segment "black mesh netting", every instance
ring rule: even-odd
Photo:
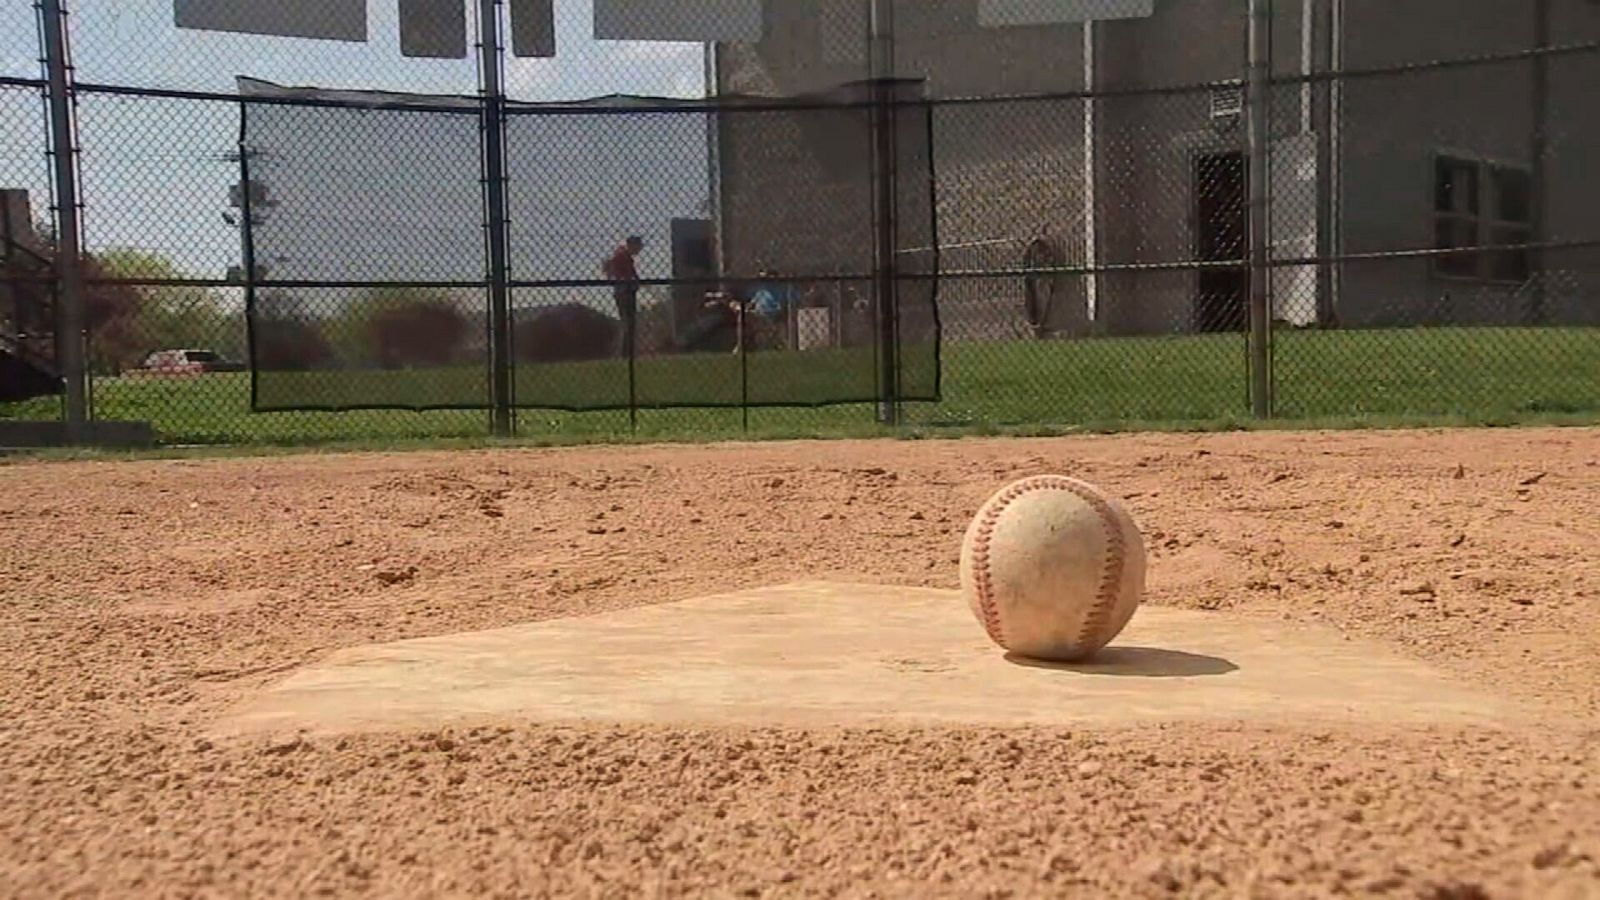
[[[694,406],[813,406],[881,400],[939,399],[936,233],[930,111],[907,82],[892,86],[899,103],[875,105],[870,83],[781,100],[723,96],[716,104],[614,96],[576,104],[511,104],[505,126],[512,381],[516,407],[578,410]],[[243,78],[242,169],[252,188],[235,194],[254,276],[249,292],[254,409],[265,410],[484,408],[489,405],[491,326],[479,107],[476,99],[287,88]],[[885,298],[879,263],[882,235],[893,238],[895,289]]]

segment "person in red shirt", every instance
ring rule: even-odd
[[[635,326],[639,280],[635,259],[644,245],[640,236],[629,236],[625,243],[617,247],[604,264],[603,271],[606,278],[614,283],[613,288],[614,298],[624,330],[624,347],[630,355],[634,352]]]

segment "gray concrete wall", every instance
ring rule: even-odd
[[[1552,59],[1549,64],[1549,138],[1547,154],[1547,176],[1552,189],[1547,193],[1546,236],[1549,240],[1600,240],[1600,178],[1596,174],[1596,161],[1600,159],[1600,117],[1593,112],[1600,83],[1600,53],[1587,52]],[[1600,248],[1580,250],[1554,251],[1545,254],[1545,313],[1551,323],[1600,326]],[[1552,10],[1552,33],[1557,44],[1600,40],[1600,5],[1584,0],[1558,0]]]
[[[12,263],[33,268],[35,260],[29,257],[27,251],[39,252],[43,250],[42,242],[35,230],[29,192],[21,189],[0,189],[0,265]],[[38,332],[43,324],[38,320],[44,311],[20,302],[24,291],[0,279],[0,334],[13,335],[23,332]],[[54,328],[44,331],[47,336]],[[33,293],[41,293],[36,286]],[[41,337],[36,333],[32,337]]]
[[[1246,140],[1244,116],[1212,116],[1213,90],[1197,86],[1246,77],[1247,5],[1241,0],[1165,0],[1152,18],[1100,24],[1100,88],[1114,92],[1183,86],[1178,92],[1107,97],[1098,101],[1097,190],[1101,262],[1108,264],[1142,264],[1191,260],[1197,253],[1196,163],[1204,154],[1244,152]],[[1109,273],[1100,278],[1101,329],[1110,334],[1182,333],[1193,328],[1201,277],[1194,271]],[[1301,4],[1283,1],[1274,5],[1273,33],[1274,71],[1285,76],[1301,71]],[[1270,103],[1272,139],[1283,140],[1300,131],[1302,94],[1298,87],[1276,89]],[[1311,215],[1318,204],[1314,186],[1296,186],[1292,202]],[[1315,72],[1326,67],[1327,53],[1322,41],[1313,40],[1310,64]],[[1313,124],[1321,118],[1322,93],[1314,90],[1304,101],[1311,103]],[[1325,13],[1325,0],[1313,5],[1313,29]],[[1296,302],[1315,302],[1315,298],[1296,297]]]
[[[1082,261],[1082,101],[1073,99],[989,104],[940,104],[933,111],[939,235],[947,268],[1020,266],[1027,240],[1042,232],[1062,238],[1072,262]],[[871,261],[857,236],[870,224],[869,148],[859,114],[795,114],[783,125],[755,114],[723,116],[723,238],[726,263],[734,273],[743,274],[765,264],[798,271],[841,258],[867,272]],[[896,75],[924,81],[925,96],[934,99],[1076,91],[1083,87],[1081,26],[1005,29],[976,28],[976,0],[903,0],[896,5]],[[828,62],[823,55],[824,27],[815,4],[769,5],[769,38],[758,45],[719,47],[720,91],[784,96],[826,89],[870,75],[864,54],[852,62]],[[951,339],[1017,337],[1026,330],[1022,285],[1016,279],[948,279],[939,288],[945,336]],[[825,171],[821,157],[854,159],[862,178],[841,180]],[[1063,298],[1063,306],[1082,303],[1082,283],[1074,283],[1075,296]],[[910,252],[923,245],[907,239],[902,247]],[[796,223],[818,233],[796,235]]]
[[[1273,171],[1277,252],[1285,256],[1434,247],[1434,157],[1441,153],[1531,168],[1535,63],[1520,61],[1348,80],[1337,93],[1327,84],[1279,86],[1272,97],[1272,140],[1279,147],[1309,126],[1307,167],[1294,175]],[[1082,99],[939,105],[934,112],[940,236],[946,268],[994,268],[1015,264],[1027,239],[1042,231],[1060,236],[1070,262],[1084,261]],[[1134,264],[1192,260],[1197,249],[1195,160],[1204,154],[1245,149],[1244,117],[1213,117],[1209,89],[1097,99],[1096,183],[1099,263]],[[1600,322],[1596,298],[1600,250],[1548,253],[1542,282],[1515,284],[1442,277],[1429,259],[1278,270],[1272,284],[1279,315],[1304,323],[1320,318],[1349,326],[1524,322],[1541,285],[1549,321]],[[972,27],[975,0],[906,1],[897,5],[898,75],[924,79],[931,98],[1079,90],[1082,86],[1082,28],[986,30]],[[1154,17],[1098,24],[1099,88],[1118,91],[1196,84],[1244,77],[1247,21],[1245,0],[1158,0]],[[1464,3],[1459,0],[1345,0],[1343,66],[1356,70],[1527,49],[1535,40],[1533,3]],[[1600,54],[1577,54],[1549,62],[1548,237],[1559,240],[1597,237],[1600,183],[1590,172],[1600,146],[1600,118],[1586,112],[1600,78]],[[724,50],[722,90],[788,94],[865,76],[865,61],[827,63],[821,58],[822,28],[808,4],[775,4],[774,38],[752,48]],[[1191,331],[1200,278],[1193,272],[1147,272],[1105,274],[1098,279],[1099,330],[1113,335]],[[946,280],[941,295],[949,336],[998,337],[1023,334],[1021,286],[1003,279]],[[770,236],[784,234],[785,219],[752,198],[727,224],[726,237],[734,268],[752,265]],[[1552,0],[1552,41],[1568,43],[1600,39],[1600,7],[1588,0]],[[1282,76],[1302,70],[1301,2],[1274,3],[1274,70]],[[1332,0],[1313,0],[1310,69],[1320,73],[1330,66]],[[824,230],[841,227],[870,206],[818,197]],[[729,166],[726,187],[737,193],[773,163]],[[811,181],[805,160],[781,163],[795,184]],[[1073,304],[1083,303],[1083,279],[1071,279]],[[1337,102],[1340,128],[1329,127],[1330,108]]]

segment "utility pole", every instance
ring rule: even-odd
[[[85,346],[84,284],[81,257],[80,205],[77,187],[77,147],[73,121],[65,17],[60,0],[39,0],[38,9],[44,42],[57,216],[55,265],[58,288],[56,335],[56,361],[64,382],[67,442],[76,443],[86,437],[88,416]]]

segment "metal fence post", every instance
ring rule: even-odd
[[[483,157],[489,273],[490,309],[492,434],[497,437],[510,437],[512,433],[511,327],[510,320],[508,257],[508,215],[505,174],[505,121],[499,0],[479,0],[480,59],[483,88]]]
[[[1249,261],[1249,345],[1250,395],[1252,416],[1266,418],[1272,415],[1270,357],[1271,321],[1269,249],[1270,231],[1270,199],[1269,194],[1270,136],[1269,125],[1271,0],[1249,0],[1247,80],[1248,257]]]
[[[1540,244],[1549,240],[1547,217],[1548,204],[1550,59],[1546,52],[1551,40],[1551,13],[1549,0],[1534,0],[1535,38],[1538,52],[1533,61],[1532,101],[1534,124],[1530,148],[1531,170],[1531,225],[1530,243]],[[1525,324],[1545,325],[1547,292],[1546,273],[1548,258],[1547,251],[1540,249],[1530,252],[1531,287]]]
[[[893,0],[873,0],[871,10],[872,117],[874,190],[875,280],[878,299],[879,377],[880,399],[877,418],[880,424],[897,425],[899,418],[897,307],[897,205],[896,114],[893,78],[895,74],[893,12]]]
[[[78,185],[76,137],[73,122],[65,14],[60,0],[40,0],[38,7],[46,61],[54,185],[57,209],[55,266],[59,291],[56,328],[57,365],[65,382],[65,424],[69,443],[81,440],[85,433],[88,414],[83,273],[81,263],[81,230]]]

